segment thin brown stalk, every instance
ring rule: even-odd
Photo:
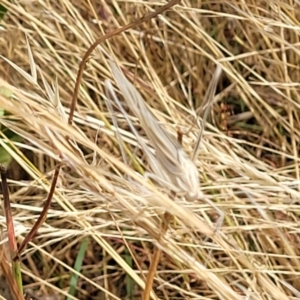
[[[8,236],[8,242],[10,254],[10,257],[14,257],[14,256],[18,249],[15,233],[12,212],[10,203],[8,186],[7,181],[6,174],[6,170],[7,169],[0,165],[1,179],[3,194],[3,196],[4,208],[6,220]],[[12,275],[14,279],[19,292],[22,296],[23,292],[23,286],[21,272],[20,262],[21,261],[17,260],[12,262]]]
[[[79,91],[80,83],[84,69],[86,63],[89,57],[98,45],[102,43],[106,40],[127,30],[137,26],[156,17],[180,2],[180,0],[171,0],[170,2],[154,11],[135,21],[128,24],[109,33],[99,38],[92,44],[83,57],[81,62],[79,66],[79,70],[77,74],[73,96],[71,103],[70,112],[68,122],[70,124],[72,124],[74,114],[76,106]]]
[[[6,170],[5,168],[1,166],[1,177],[3,193],[4,210],[5,214],[9,239],[8,244],[9,242],[9,248],[12,255],[17,249],[17,245],[14,228],[13,220],[10,203],[9,197],[9,193],[8,188],[6,176]]]
[[[142,298],[144,300],[148,300],[150,299],[151,291],[153,287],[153,283],[155,274],[157,270],[157,267],[159,263],[161,256],[162,250],[159,248],[157,248],[153,256],[153,259],[150,265],[148,274],[145,287]],[[165,235],[166,231],[167,231],[171,216],[168,212],[166,212],[163,217],[161,227],[161,231],[159,236],[159,240]]]
[[[16,256],[15,255],[14,260],[17,260],[23,250],[29,242],[33,239],[41,225],[42,225],[47,215],[47,213],[50,207],[51,203],[55,190],[60,170],[61,166],[62,165],[58,165],[55,170],[52,181],[49,193],[44,205],[41,213],[38,219],[28,234],[22,242],[19,248],[18,249]]]

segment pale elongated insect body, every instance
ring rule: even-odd
[[[158,177],[158,181],[165,182],[174,186],[174,191],[184,194],[188,200],[197,199],[201,194],[199,187],[199,178],[198,171],[195,165],[182,148],[178,141],[164,128],[159,124],[156,118],[147,106],[141,95],[133,85],[127,80],[122,71],[118,68],[114,62],[109,61],[111,68],[117,84],[126,102],[130,109],[139,120],[149,139],[155,151],[155,160],[150,159],[149,164],[154,174]]]

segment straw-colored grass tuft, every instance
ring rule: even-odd
[[[162,1],[61,1],[4,1],[0,3],[9,9],[0,23],[0,108],[10,113],[1,118],[1,124],[22,137],[22,142],[13,142],[1,134],[0,145],[12,155],[14,161],[9,168],[9,182],[16,234],[20,244],[36,221],[47,196],[55,167],[63,162],[55,195],[45,222],[21,256],[24,291],[34,299],[141,299],[153,254],[159,248],[162,252],[154,278],[151,299],[300,299],[299,201],[300,197],[299,146],[300,142],[299,37],[300,3],[294,0],[269,1],[212,1],[184,0],[157,18],[113,37],[97,47],[86,66],[81,85],[73,126],[66,125],[78,67],[85,52],[96,38],[130,22],[163,5]],[[112,59],[139,92],[153,115],[166,132],[176,138],[178,131],[183,132],[182,148],[191,159],[199,137],[201,122],[206,106],[203,100],[218,64],[222,72],[195,163],[201,192],[214,206],[198,198],[187,202],[185,196],[172,194],[168,184],[159,183],[146,173],[154,175],[142,145],[146,145],[155,160],[157,151],[143,123],[126,103],[109,65]],[[166,234],[160,235],[165,212],[172,216]],[[225,215],[224,223],[215,231],[219,210]],[[114,100],[112,88],[125,111],[125,115]],[[1,211],[0,222],[5,234],[5,219]],[[82,264],[79,270],[76,263],[80,258]],[[111,94],[106,93],[109,81]]]

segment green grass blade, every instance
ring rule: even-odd
[[[16,262],[12,262],[12,267],[13,275],[15,279],[21,295],[23,295],[23,287],[22,276],[21,271],[20,262],[19,260]]]
[[[134,282],[132,278],[127,274],[126,275],[126,284],[127,298],[128,300],[132,300],[133,298],[134,286]],[[126,248],[125,260],[130,267],[133,267],[133,261],[131,256],[128,250]]]
[[[7,12],[7,8],[0,4],[0,21],[1,21]]]
[[[88,238],[86,238],[82,241],[74,266],[74,270],[78,272],[80,272],[85,255],[88,243]],[[72,274],[71,278],[70,283],[69,295],[74,296],[75,293],[78,280],[78,275],[76,274]],[[70,296],[69,298],[68,296],[67,300],[71,300]]]

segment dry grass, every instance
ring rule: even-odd
[[[300,103],[299,80],[299,35],[300,5],[296,0],[272,1],[207,1],[185,0],[159,18],[110,39],[98,47],[85,70],[73,127],[67,126],[66,120],[80,60],[91,43],[98,37],[141,16],[160,5],[160,1],[11,1],[3,0],[10,11],[1,22],[1,54],[30,75],[25,78],[2,58],[0,65],[0,106],[12,114],[0,121],[24,139],[8,148],[16,162],[11,166],[10,189],[17,234],[21,242],[37,218],[48,191],[52,174],[62,152],[65,163],[48,217],[36,237],[28,246],[22,257],[25,290],[35,299],[64,299],[68,293],[75,260],[81,243],[87,238],[88,246],[78,280],[76,295],[69,299],[140,299],[152,254],[157,245],[163,252],[155,277],[152,299],[300,299],[299,225],[300,174],[298,157],[300,122],[298,111]],[[191,156],[199,134],[194,118],[216,67],[216,62],[222,65],[223,74],[196,162],[201,182],[201,191],[225,213],[225,221],[220,230],[214,233],[218,212],[201,200],[187,202],[181,198],[172,201],[165,189],[151,184],[137,173],[149,169],[135,136],[131,133],[124,117],[118,111],[114,117],[118,124],[118,132],[129,153],[135,155],[123,160],[111,114],[105,104],[104,79],[114,80],[107,60],[112,56],[138,89],[164,127],[175,135],[178,127],[184,132],[183,148]],[[165,237],[158,241],[162,217],[165,210],[174,216]],[[137,119],[132,117],[132,121],[147,143],[147,138]],[[65,142],[65,134],[73,138],[73,148]],[[8,89],[14,93],[13,99],[6,96],[3,91]],[[61,111],[53,101],[58,99],[56,89],[62,106]],[[0,145],[7,148],[3,135]],[[0,216],[1,225],[5,225],[4,218]],[[25,35],[32,52],[31,56]]]

